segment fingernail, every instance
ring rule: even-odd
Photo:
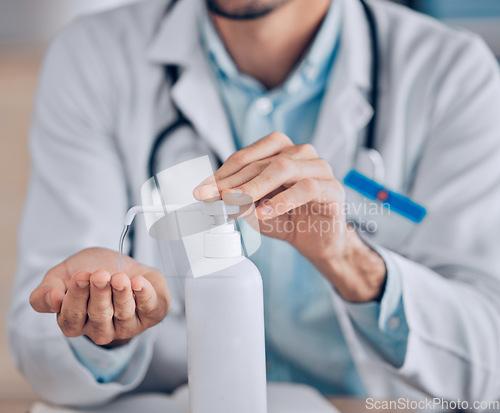
[[[137,287],[139,288],[134,288],[133,291],[137,292],[141,292],[143,288],[141,287]]]
[[[45,297],[45,298],[47,304],[50,309],[52,308],[52,304],[50,296],[52,295],[50,294],[52,293],[48,292]]]
[[[76,281],[76,283],[78,287],[83,289],[84,288],[88,287],[89,285],[89,281]]]
[[[114,289],[120,292],[124,290],[125,287],[123,286],[119,288],[117,287],[113,287]]]
[[[109,283],[105,282],[93,282],[94,286],[99,289],[104,289],[107,285]]]
[[[238,198],[242,196],[243,195],[243,191],[239,189],[231,189],[229,193],[235,197]]]
[[[202,198],[204,200],[213,199],[211,198],[216,198],[220,199],[220,195],[218,187],[214,184],[211,184],[207,185],[201,186],[197,188],[197,194],[198,198]]]

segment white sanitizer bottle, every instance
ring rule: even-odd
[[[256,266],[242,255],[242,250],[240,233],[236,231],[232,222],[228,222],[224,207],[224,215],[214,216],[215,224],[204,236],[204,257],[193,265],[185,283],[188,353],[189,391],[191,413],[267,413],[264,317],[262,278]]]

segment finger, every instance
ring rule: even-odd
[[[50,270],[44,278],[40,285],[31,293],[29,301],[34,310],[41,313],[58,313],[60,310],[66,290],[66,286],[63,280],[55,274],[54,270]]]
[[[198,200],[198,189],[201,187],[214,187],[215,183],[237,172],[246,166],[254,162],[270,157],[279,153],[284,149],[288,147],[293,146],[293,142],[285,134],[278,132],[274,132],[253,144],[234,153],[226,161],[213,176],[206,179],[195,188],[194,195]]]
[[[198,200],[203,200],[218,197],[217,188],[220,190],[238,186],[246,182],[240,178],[241,174],[225,174],[225,166],[221,173],[220,169],[215,175],[210,177],[205,180],[195,189],[194,194]],[[301,159],[306,160],[319,158],[315,149],[311,144],[296,145],[286,146],[279,154],[292,159]],[[245,166],[240,172],[244,172],[244,176],[254,177],[264,170],[267,165],[272,161],[273,155],[260,161],[252,162]],[[264,141],[267,145],[270,142],[262,140],[263,142],[259,141],[254,145],[262,145]],[[253,144],[246,149],[253,148]],[[223,175],[227,175],[224,179]],[[218,180],[216,183],[216,177]]]
[[[194,194],[195,198],[201,201],[206,201],[210,202],[220,199],[219,194],[223,190],[237,187],[247,182],[262,172],[276,157],[272,156],[256,162],[251,163],[236,173],[221,179],[216,182],[214,176],[206,180],[195,189]],[[289,159],[302,160],[314,160],[318,158],[315,148],[310,144],[304,144],[300,145],[293,145],[285,148],[279,155]]]
[[[234,174],[227,177],[217,182],[217,186],[218,190],[222,192],[224,190],[238,187],[253,179],[265,170],[270,164],[274,158],[269,158],[264,160],[255,162],[248,165],[239,171]]]
[[[138,275],[131,279],[132,290],[133,290],[135,297],[137,312],[137,316],[143,325],[150,326],[158,323],[163,317],[159,317],[160,312],[159,311],[157,294],[151,283],[144,276]]]
[[[314,159],[318,158],[317,152],[313,145],[309,144],[302,144],[300,145],[295,145],[284,149],[281,154],[292,159],[301,159],[305,160],[310,159]]]
[[[283,186],[290,186],[301,180],[309,178],[313,178],[321,180],[332,179],[333,175],[330,165],[324,159],[304,160],[293,160],[282,157],[277,157],[262,172],[254,178],[234,189],[242,192],[248,195],[256,202],[273,191]],[[231,200],[226,198],[227,189],[222,192],[223,199],[230,204]],[[235,191],[228,191],[230,193]]]
[[[293,146],[293,143],[289,137],[280,132],[274,132],[233,154],[228,159],[219,169],[214,175],[216,182],[228,176],[233,174],[240,170],[245,166],[257,161],[270,157],[279,153],[285,149],[285,148]]]
[[[93,273],[90,278],[90,296],[88,304],[88,319],[84,328],[85,334],[91,338],[97,345],[104,345],[110,343],[114,338],[113,315],[112,294],[110,284],[111,275],[108,271],[100,270]]]
[[[195,188],[193,191],[193,195],[198,201],[213,202],[217,201],[221,199],[219,189],[215,181],[213,183],[205,184]]]
[[[116,273],[111,278],[112,293],[113,301],[114,315],[113,319],[115,330],[115,339],[128,339],[132,337],[137,330],[137,321],[135,312],[136,308],[134,297],[132,293],[130,278],[125,273]]]
[[[308,178],[300,181],[288,189],[278,194],[273,198],[258,206],[257,213],[261,220],[268,220],[284,214],[294,209],[311,202],[328,205],[334,203],[338,203],[342,198],[343,190],[341,185],[335,180],[319,180]]]
[[[56,318],[63,333],[69,337],[75,337],[81,335],[82,331],[87,319],[87,307],[90,291],[89,285],[91,273],[82,271],[74,275],[70,281],[68,290],[62,304],[61,311]]]

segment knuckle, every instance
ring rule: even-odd
[[[81,335],[79,331],[73,329],[69,330],[65,330],[61,328],[61,330],[66,337],[72,338],[77,337]]]
[[[331,174],[333,174],[333,171],[331,166],[329,162],[321,158],[317,160],[321,168],[326,170]]]
[[[88,312],[89,319],[99,322],[107,321],[113,317],[113,310],[111,306],[106,307],[102,306],[102,307],[97,306],[94,308],[90,308]]]
[[[302,181],[302,184],[306,192],[312,194],[317,193],[319,189],[318,184],[318,183],[315,179],[311,178],[307,178]]]
[[[246,152],[243,150],[241,150],[234,153],[230,156],[228,160],[232,163],[236,164],[237,165],[241,165],[246,164]]]
[[[117,329],[117,330],[115,334],[115,339],[120,340],[126,340],[131,338],[135,336],[136,335],[135,332],[131,331],[133,330],[129,328],[120,327],[122,328]]]
[[[285,134],[281,132],[277,131],[273,132],[269,135],[269,138],[274,140],[286,143],[292,143],[291,139]]]
[[[155,314],[157,308],[153,301],[153,297],[149,296],[142,301],[140,307],[139,307],[141,314],[146,316],[149,317]]]
[[[127,322],[125,323],[117,323],[115,326],[114,339],[122,340],[127,339],[129,339],[140,333],[141,331],[137,323]]]
[[[105,333],[99,332],[97,333],[96,333],[91,336],[90,337],[95,344],[102,346],[102,345],[106,345],[112,342],[113,341],[113,337]]]
[[[277,157],[275,161],[275,165],[278,170],[287,170],[291,168],[293,163],[292,162],[292,161],[284,157]]]
[[[95,311],[102,314],[107,315],[108,315],[113,312],[113,306],[111,302],[111,300],[109,300],[102,302],[98,302],[95,306]]]
[[[74,321],[69,318],[64,316],[59,316],[57,320],[59,327],[65,336],[70,337],[74,337],[81,334],[79,334],[79,329],[76,328],[75,323]]]
[[[120,310],[116,311],[116,309],[114,315],[114,320],[120,323],[123,323],[132,320],[134,317],[135,313],[129,312],[125,310]]]
[[[141,308],[141,313],[148,318],[153,318],[156,314],[156,307],[147,306],[142,309]]]
[[[316,156],[317,154],[316,150],[312,144],[307,143],[305,144],[297,145],[297,149],[299,153],[300,154]]]
[[[105,345],[110,343],[114,339],[114,335],[109,332],[102,324],[90,320],[86,328],[86,334],[95,344],[100,345]]]

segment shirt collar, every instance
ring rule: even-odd
[[[284,83],[282,87],[290,92],[296,91],[305,82],[316,83],[318,79],[325,78],[334,56],[341,32],[343,0],[333,0],[314,40],[305,56]],[[251,88],[264,90],[263,86],[256,80],[240,72],[230,56],[216,30],[212,21],[207,13],[200,13],[200,35],[202,45],[219,75],[227,78],[234,83]]]
[[[204,54],[200,43],[200,19],[207,15],[204,9],[205,0],[181,0],[175,5],[170,12],[163,16],[151,35],[147,45],[146,54],[149,61],[158,64],[169,64],[187,67],[198,61],[195,57],[198,53]],[[337,7],[334,3],[341,3],[342,10],[337,11],[342,22],[341,42],[338,53],[338,59],[341,67],[342,81],[365,90],[370,87],[370,68],[372,64],[370,37],[366,16],[359,0],[333,0],[333,8]]]

